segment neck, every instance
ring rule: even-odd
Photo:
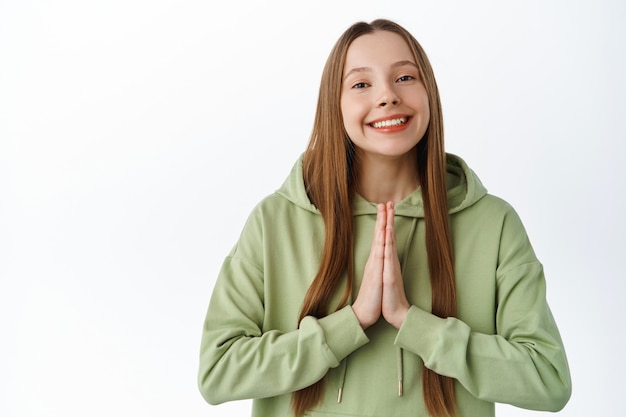
[[[368,155],[360,155],[357,157],[358,165],[358,185],[357,192],[368,201],[378,203],[391,201],[396,202],[400,201],[414,191],[419,185],[416,155],[414,152],[409,155],[405,155],[398,157],[383,157]]]

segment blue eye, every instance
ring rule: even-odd
[[[363,82],[360,82],[355,84],[351,87],[357,89],[361,89],[367,87],[367,84]]]

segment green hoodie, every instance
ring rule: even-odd
[[[382,318],[364,332],[349,305],[320,319],[308,317],[297,323],[302,300],[318,268],[324,235],[323,219],[306,194],[302,177],[302,159],[298,160],[283,186],[254,208],[236,245],[226,258],[214,288],[204,324],[200,353],[199,386],[203,397],[212,404],[241,399],[253,399],[252,416],[260,417],[294,416],[290,407],[291,393],[326,377],[324,399],[306,414],[312,416],[410,417],[427,416],[422,395],[422,365],[456,380],[457,417],[494,416],[494,401],[531,409],[557,411],[566,405],[571,393],[569,369],[559,332],[548,306],[542,265],[536,258],[520,219],[510,205],[488,193],[476,176],[459,157],[447,155],[448,191],[458,304],[458,318],[443,319],[431,314],[431,294],[425,244],[422,197],[419,189],[395,205],[395,223],[397,244],[407,298],[413,304],[399,331]],[[356,295],[372,242],[377,206],[357,195],[353,204],[355,288]],[[343,292],[340,288],[335,296],[335,306]]]

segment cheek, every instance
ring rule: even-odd
[[[430,114],[430,107],[429,103],[428,94],[424,88],[420,95],[422,100],[422,104],[423,108],[426,113]]]
[[[354,99],[349,97],[341,100],[341,111],[343,116],[346,123],[353,123],[361,124],[363,120],[367,117],[368,111],[368,107],[364,104],[362,100]]]
[[[341,102],[341,109],[343,125],[344,129],[348,136],[352,139],[360,135],[361,124],[361,120],[359,117],[359,111],[349,100]]]
[[[421,111],[421,112],[424,116],[424,120],[428,125],[430,121],[430,107],[429,103],[428,98],[425,94],[422,99],[420,105],[422,110]]]
[[[347,99],[341,99],[341,112],[344,124],[348,126],[355,123],[355,118],[358,113],[357,108],[354,103]]]

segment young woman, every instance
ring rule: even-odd
[[[391,21],[353,24],[340,38],[331,53],[323,73],[316,116],[309,146],[281,188],[254,208],[237,243],[225,260],[208,307],[201,345],[199,387],[208,403],[253,398],[253,416],[268,417],[291,416],[494,416],[495,401],[538,410],[560,410],[570,398],[571,382],[563,345],[546,301],[544,274],[517,215],[507,203],[487,193],[480,181],[461,158],[444,152],[441,107],[434,75],[423,49],[407,31]]]

